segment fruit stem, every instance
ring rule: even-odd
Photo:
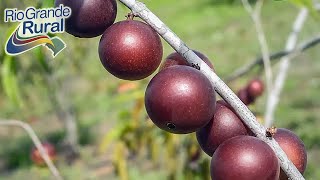
[[[277,128],[273,126],[271,128],[267,128],[266,132],[266,136],[269,138],[271,138],[276,134],[277,130]]]
[[[135,16],[136,17],[137,17],[132,11],[131,12],[126,15],[128,16],[124,16],[128,19],[126,20],[133,20]]]

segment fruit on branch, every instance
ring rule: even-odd
[[[66,28],[66,32],[80,38],[88,38],[95,37],[100,35],[110,26],[114,23],[116,17],[117,11],[117,5],[115,0],[56,0],[55,5],[56,7],[62,4],[71,8],[72,12],[70,17],[65,21]]]
[[[203,151],[210,156],[212,156],[214,152],[218,147],[221,144],[225,141],[233,137],[241,135],[249,135],[249,131],[246,126],[242,123],[241,119],[236,115],[231,107],[224,101],[220,100],[221,101],[217,101],[216,108],[214,116],[208,124],[204,127],[199,130],[196,134],[198,142]]]
[[[212,179],[217,180],[275,180],[279,179],[280,167],[278,159],[272,149],[264,142],[255,137],[249,136],[237,136],[226,141],[218,147],[218,148],[214,153],[211,162],[211,175]]]
[[[264,84],[261,79],[256,78],[252,80],[251,80],[248,85],[247,88],[248,93],[250,97],[255,98],[256,98],[262,95],[264,91]]]
[[[187,66],[173,66],[160,71],[150,82],[146,90],[145,97],[145,106],[150,119],[160,128],[169,132],[179,134],[184,134],[194,132],[205,126],[210,121],[214,114],[216,101],[215,92],[209,80],[199,71],[194,68]]]
[[[242,102],[246,105],[249,105],[255,101],[255,98],[252,98],[249,94],[246,88],[242,89],[240,89],[237,93],[237,95]]]
[[[287,129],[282,128],[278,128],[276,131],[275,135],[273,137],[278,143],[282,149],[286,154],[288,157],[297,168],[299,172],[303,174],[306,168],[307,162],[307,154],[306,149],[302,141],[302,139],[301,141],[297,135],[296,135],[291,131]],[[281,170],[280,175],[280,180],[287,180],[288,178],[286,174]]]
[[[190,66],[187,62],[181,55],[176,52],[174,52],[169,55],[162,64],[160,68],[160,71],[168,67],[170,67],[176,65],[183,65]],[[214,69],[212,64],[210,60],[203,54],[195,50],[192,51],[203,60],[210,68]]]
[[[39,166],[44,166],[45,164],[45,162],[41,155],[39,150],[35,147],[34,146],[31,152],[31,159],[33,162],[34,163]],[[52,144],[48,143],[43,143],[42,145],[45,151],[48,155],[51,160],[54,161],[56,158],[56,152],[55,148]]]
[[[249,105],[255,102],[256,98],[262,95],[264,91],[264,84],[261,79],[256,78],[252,80],[251,80],[245,88],[239,90],[237,94],[237,95],[242,102],[246,105]]]
[[[150,75],[157,69],[160,64],[162,57],[163,53],[163,49],[159,35],[148,25],[140,21],[132,20],[129,16],[128,19],[114,24],[105,31],[100,41],[99,46],[99,54],[101,62],[107,71],[117,77],[121,79],[130,80],[137,80],[142,79]]]

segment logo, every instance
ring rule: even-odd
[[[14,56],[18,55],[33,49],[41,45],[47,47],[47,49],[51,51],[54,58],[67,46],[58,36],[51,37],[47,34],[52,34],[63,33],[65,30],[65,19],[71,16],[71,9],[62,5],[58,6],[60,7],[52,8],[37,9],[34,7],[29,7],[24,10],[10,9],[8,8],[4,10],[4,22],[18,22],[20,23],[11,35],[7,41],[5,48],[5,52],[9,55]]]

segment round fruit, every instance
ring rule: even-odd
[[[220,145],[213,155],[211,162],[211,175],[212,179],[217,180],[276,180],[279,178],[280,168],[278,159],[272,149],[264,142],[255,137],[249,136],[237,136],[226,141]]]
[[[148,25],[140,21],[128,19],[114,24],[105,31],[100,41],[99,48],[99,53],[100,59],[105,69],[115,76],[121,79],[130,80],[137,80],[142,79],[150,75],[157,69],[160,64],[163,52],[163,49],[160,38],[156,32]]]
[[[299,137],[289,130],[288,129],[278,128],[276,132],[274,136],[273,136],[288,157],[301,173],[303,174],[306,168],[307,162],[307,153],[305,147],[303,143],[299,138]],[[280,175],[280,180],[287,180],[288,178],[285,173],[281,170]]]
[[[146,90],[145,99],[145,106],[150,119],[160,128],[167,131],[178,134],[182,134],[194,132],[207,124],[213,116],[215,109],[216,98],[215,97],[215,92],[210,82],[200,71],[188,66],[174,66],[167,68],[157,74],[150,82]]]
[[[237,94],[237,95],[242,102],[246,105],[248,105],[254,102],[255,99],[249,95],[247,89],[240,89]]]
[[[160,71],[166,68],[176,65],[183,65],[190,66],[187,62],[181,55],[176,52],[175,52],[173,53],[172,53],[167,57],[163,63],[160,68]],[[197,51],[193,50],[193,52],[203,60],[210,68],[214,69],[212,64],[210,60],[203,54]]]
[[[41,166],[45,165],[45,162],[41,155],[39,150],[35,147],[34,147],[31,152],[31,159],[36,165]],[[48,155],[49,157],[52,161],[55,160],[56,156],[56,153],[55,148],[52,144],[48,143],[43,143],[42,145],[45,151]]]
[[[114,23],[116,17],[117,11],[117,5],[115,0],[56,0],[55,5],[56,7],[62,4],[71,8],[72,12],[70,17],[65,21],[66,28],[66,32],[80,38],[88,38],[95,37],[100,35],[110,26]]]
[[[204,127],[199,130],[196,134],[198,142],[203,151],[210,156],[212,156],[214,152],[218,147],[221,144],[225,141],[233,137],[241,135],[249,135],[248,131],[246,127],[241,120],[233,111],[224,101],[220,100],[221,101],[217,101],[216,108],[214,116],[210,122]]]
[[[258,97],[262,95],[264,91],[264,85],[262,81],[260,79],[256,78],[249,82],[248,87],[247,85],[247,90],[250,97],[254,98]]]

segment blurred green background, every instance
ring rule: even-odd
[[[209,157],[200,152],[194,134],[186,135],[174,135],[166,133],[153,126],[146,116],[143,100],[145,88],[150,78],[137,82],[129,82],[117,79],[106,72],[100,62],[98,55],[98,47],[99,37],[90,39],[79,39],[65,33],[57,35],[67,43],[67,48],[53,60],[47,48],[41,47],[18,56],[11,61],[9,73],[4,71],[7,56],[4,55],[4,45],[9,35],[17,24],[1,22],[0,49],[1,82],[0,93],[0,119],[17,119],[30,123],[42,141],[49,141],[57,147],[58,155],[56,165],[66,179],[182,179],[209,179]],[[214,64],[217,73],[222,79],[238,68],[259,56],[260,50],[252,21],[240,2],[205,0],[174,1],[170,0],[153,1],[145,0],[144,3],[157,15],[190,47],[207,55]],[[290,70],[276,115],[275,126],[291,129],[304,141],[308,151],[308,163],[305,175],[306,179],[320,179],[319,163],[320,159],[320,79],[320,54],[319,47],[315,47],[298,56],[293,62]],[[51,175],[47,168],[40,168],[32,164],[29,156],[33,143],[21,129],[16,128],[0,127],[0,179],[50,179]],[[283,49],[299,8],[286,1],[267,1],[263,7],[262,20],[271,52],[275,52]],[[0,10],[2,18],[4,8],[13,8],[24,9],[29,6],[50,6],[53,1],[2,0]],[[307,40],[319,33],[320,24],[318,17],[310,17],[299,36],[299,42]],[[71,145],[66,137],[69,132],[65,129],[68,115],[75,121],[78,132],[77,143]],[[236,91],[245,85],[251,78],[263,74],[258,67],[253,72],[227,85]],[[249,108],[259,116],[263,116],[266,99],[265,95]],[[129,10],[118,2],[117,21],[124,20]],[[174,51],[164,40],[164,57]],[[277,73],[277,66],[273,65],[273,70]]]

